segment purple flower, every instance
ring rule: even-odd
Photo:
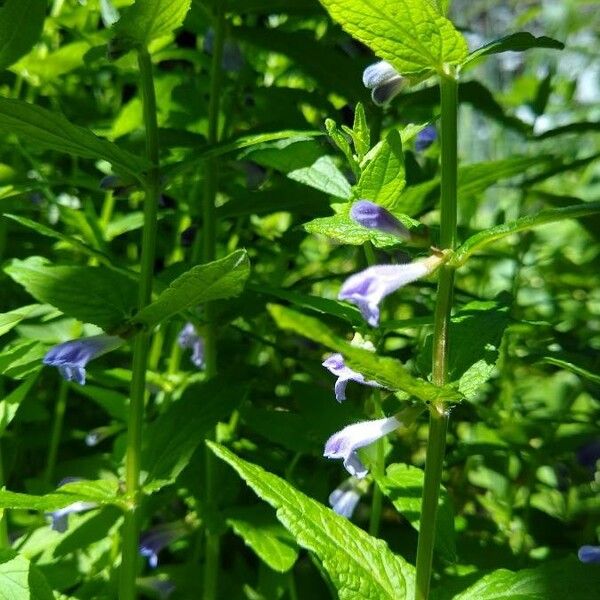
[[[141,555],[148,558],[149,567],[156,568],[158,564],[158,554],[166,547],[176,540],[182,537],[188,533],[188,529],[183,521],[177,521],[177,522],[161,524],[154,527],[143,533],[140,539],[139,550]]]
[[[577,461],[580,465],[589,469],[594,470],[598,461],[600,458],[600,438],[596,438],[586,443],[579,447],[576,453]]]
[[[349,519],[351,518],[357,506],[361,496],[355,480],[349,479],[343,483],[330,494],[328,501],[334,512]]]
[[[433,125],[429,125],[421,130],[417,135],[415,143],[415,150],[418,152],[422,152],[434,143],[437,138],[437,130]]]
[[[52,348],[44,355],[43,364],[58,367],[60,374],[68,381],[75,381],[81,385],[85,385],[86,371],[86,366],[89,361],[121,346],[125,341],[121,338],[116,336],[99,335],[90,337],[67,341]]]
[[[378,265],[370,267],[348,278],[344,283],[338,295],[339,300],[346,300],[357,305],[363,316],[372,327],[378,326],[380,313],[379,305],[384,298],[405,285],[428,275],[441,264],[443,258],[433,255],[425,259],[416,260],[410,263],[399,265]]]
[[[322,364],[326,368],[333,374],[338,377],[334,387],[336,400],[339,402],[346,400],[346,386],[349,381],[354,381],[361,384],[373,387],[384,387],[375,381],[365,380],[363,375],[346,366],[343,356],[339,353],[335,353],[328,357]]]
[[[365,477],[368,471],[359,458],[357,449],[367,446],[401,426],[403,424],[393,415],[392,417],[356,423],[348,426],[331,436],[325,444],[324,454],[325,458],[342,459],[344,466],[351,475],[359,479]]]
[[[410,238],[410,233],[404,225],[386,209],[374,203],[367,200],[360,200],[354,203],[350,211],[350,217],[356,222],[366,228],[378,230],[392,234],[402,238]]]
[[[405,82],[404,78],[397,72],[391,64],[385,61],[381,61],[367,67],[363,73],[363,83],[367,88],[372,90],[371,95],[374,102],[378,105],[382,105],[386,104],[394,98],[401,90]]]
[[[600,564],[600,546],[583,545],[578,552],[578,557],[581,562],[588,564]]]
[[[204,339],[198,335],[193,324],[188,322],[180,332],[178,338],[178,343],[181,348],[188,349],[192,350],[191,362],[199,369],[204,366]]]
[[[74,514],[84,512],[97,507],[97,504],[89,502],[77,501],[57,510],[47,513],[47,515],[51,520],[51,529],[60,533],[66,532],[68,528],[68,519],[70,514]],[[82,479],[75,477],[67,477],[61,481],[57,487],[59,488],[69,483],[80,481]]]

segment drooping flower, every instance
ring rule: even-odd
[[[203,338],[197,334],[196,330],[193,324],[188,322],[179,333],[178,339],[178,343],[181,348],[192,350],[191,362],[199,369],[204,366],[204,351],[205,347]]]
[[[86,373],[86,366],[89,361],[113,350],[124,344],[124,340],[118,336],[98,335],[89,337],[71,340],[53,347],[44,355],[43,364],[57,367],[61,375],[68,381],[75,381],[81,385],[85,385]]]
[[[139,545],[139,551],[141,555],[148,558],[148,563],[151,568],[156,568],[158,564],[158,554],[171,543],[187,534],[189,530],[183,521],[176,521],[176,522],[161,524],[154,527],[142,534]]]
[[[432,125],[428,125],[417,134],[414,147],[417,152],[421,152],[425,150],[434,143],[437,138],[437,132],[436,128]]]
[[[344,482],[330,494],[328,500],[331,507],[336,513],[347,518],[351,518],[361,498],[361,492],[357,485],[357,480],[350,478]]]
[[[402,423],[394,416],[386,418],[360,422],[350,425],[332,435],[325,444],[324,454],[325,458],[342,459],[345,468],[351,475],[359,479],[366,477],[368,470],[358,456],[357,450],[371,444],[380,438],[400,427]]]
[[[376,265],[368,268],[348,278],[344,283],[338,295],[339,300],[346,300],[357,305],[365,320],[373,327],[378,326],[380,313],[379,305],[384,298],[405,285],[430,274],[442,263],[442,256],[432,255],[427,258],[416,260],[410,263],[399,265]]]
[[[334,387],[336,400],[339,402],[346,400],[346,387],[349,381],[354,381],[361,384],[373,387],[383,387],[378,382],[370,380],[366,380],[362,374],[346,366],[343,356],[339,353],[335,353],[328,357],[322,364],[326,368],[333,374],[337,376],[337,380]]]
[[[379,106],[386,104],[394,98],[401,90],[405,83],[405,79],[397,72],[391,64],[386,61],[380,61],[367,67],[363,73],[363,83],[367,88],[372,90],[371,95],[374,102]]]
[[[69,515],[87,511],[97,507],[97,503],[78,501],[46,514],[51,519],[51,529],[60,533],[66,532],[68,528],[68,521]],[[57,488],[64,486],[66,484],[81,481],[81,479],[76,477],[67,477],[60,482]]]
[[[356,222],[366,228],[378,230],[395,235],[402,238],[410,238],[410,232],[400,221],[384,208],[374,203],[367,200],[360,200],[354,203],[350,211],[350,217]]]
[[[585,546],[580,547],[578,553],[578,557],[581,562],[589,564],[600,564],[600,546],[583,545]]]

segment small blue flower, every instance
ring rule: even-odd
[[[588,564],[600,564],[600,546],[583,545],[578,552],[578,557],[581,562]]]
[[[356,222],[366,228],[378,230],[395,235],[402,238],[410,238],[410,233],[404,225],[386,209],[374,203],[367,200],[360,200],[354,203],[350,211],[350,217]]]
[[[180,332],[178,338],[178,343],[181,348],[192,350],[191,362],[198,368],[201,369],[204,365],[204,354],[205,348],[204,339],[198,335],[193,324],[188,322]]]
[[[361,497],[361,494],[354,479],[349,479],[344,482],[330,494],[328,501],[334,512],[349,519],[351,518],[356,508]]]
[[[60,374],[68,381],[75,381],[81,385],[85,385],[86,373],[86,366],[89,361],[113,350],[124,344],[124,340],[118,336],[99,335],[90,337],[71,340],[53,347],[44,355],[43,364],[58,367]]]
[[[418,152],[422,152],[434,143],[437,138],[437,130],[433,125],[429,125],[421,130],[417,135],[415,143],[415,150]]]
[[[51,520],[51,529],[60,533],[66,532],[68,528],[68,521],[69,515],[87,511],[97,507],[97,504],[88,502],[78,501],[54,511],[47,513],[47,515]],[[76,477],[67,477],[60,482],[57,488],[60,488],[66,484],[81,481],[81,479]]]
[[[357,305],[368,324],[374,327],[378,325],[380,314],[379,305],[384,298],[405,285],[430,274],[441,264],[442,258],[435,254],[425,259],[416,260],[410,263],[399,265],[376,265],[368,268],[348,278],[344,283],[338,295],[339,300],[346,300]]]
[[[385,105],[395,97],[401,90],[405,84],[405,80],[394,68],[391,64],[385,61],[381,61],[367,67],[363,73],[363,83],[367,88],[372,90],[371,95],[375,104],[380,105]]]
[[[365,477],[368,471],[358,456],[357,450],[371,444],[399,427],[403,424],[394,416],[386,418],[360,422],[348,426],[331,436],[325,444],[324,453],[325,458],[342,459],[345,468],[352,476],[360,479]]]
[[[154,527],[143,533],[140,539],[139,550],[141,555],[148,558],[148,563],[151,568],[156,568],[158,564],[158,554],[174,541],[182,537],[188,533],[188,529],[183,521],[177,521],[177,522],[161,524]]]
[[[338,378],[335,384],[334,388],[336,400],[339,402],[346,400],[346,386],[349,381],[354,381],[361,384],[373,387],[384,387],[375,381],[365,380],[363,375],[346,366],[343,356],[339,353],[335,353],[328,357],[322,364],[327,369]]]

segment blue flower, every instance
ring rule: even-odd
[[[77,501],[54,511],[47,513],[47,515],[51,520],[51,529],[60,533],[66,532],[68,528],[68,519],[70,514],[74,514],[84,512],[97,507],[96,503]],[[82,479],[75,477],[67,477],[61,481],[57,487],[59,488],[66,484],[79,481]]]
[[[404,225],[386,209],[374,203],[367,200],[360,200],[354,203],[350,211],[350,217],[356,222],[366,228],[378,230],[395,235],[402,238],[410,238],[410,233]]]
[[[99,335],[91,337],[71,340],[53,347],[44,355],[43,364],[58,367],[60,374],[68,381],[75,381],[81,385],[85,385],[86,373],[86,366],[89,361],[121,346],[125,341],[121,338],[116,336]]]
[[[140,539],[139,550],[141,555],[148,558],[149,567],[156,568],[158,564],[158,554],[166,547],[176,540],[182,537],[188,533],[188,529],[183,521],[177,521],[177,522],[162,524],[154,527],[143,533]]]
[[[342,459],[345,469],[353,476],[359,479],[363,478],[367,475],[368,471],[358,456],[357,450],[371,444],[399,427],[403,424],[394,416],[386,418],[360,422],[348,426],[331,436],[325,444],[324,453],[325,458]]]
[[[436,128],[432,125],[428,125],[418,133],[416,138],[415,145],[415,150],[418,152],[422,152],[434,143],[437,138],[437,132]]]
[[[380,105],[385,105],[395,97],[401,90],[405,84],[405,80],[394,68],[391,64],[385,61],[381,61],[367,67],[363,73],[363,83],[367,88],[372,90],[371,95],[375,104]]]
[[[339,402],[346,400],[346,386],[349,381],[354,381],[361,384],[373,387],[384,387],[375,381],[365,380],[363,375],[346,366],[343,356],[339,353],[335,353],[328,357],[322,364],[327,369],[338,378],[335,384],[334,388],[336,400]]]
[[[361,494],[358,488],[357,483],[354,479],[349,479],[344,482],[330,494],[328,501],[333,510],[338,514],[347,518],[351,518],[361,497]]]
[[[433,255],[427,258],[400,265],[378,265],[370,267],[348,278],[344,283],[338,295],[339,300],[346,300],[357,305],[363,316],[372,327],[378,326],[380,314],[379,305],[384,298],[405,285],[430,274],[442,263],[442,257]]]
[[[188,322],[180,332],[178,338],[178,343],[181,348],[192,350],[191,362],[199,369],[204,366],[204,353],[205,347],[203,338],[198,335],[193,324]]]
[[[583,545],[578,552],[578,557],[581,562],[589,564],[600,564],[600,546]]]

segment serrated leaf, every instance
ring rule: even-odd
[[[54,600],[55,596],[47,582],[38,569],[27,559],[13,550],[2,548],[0,552],[0,600]]]
[[[0,71],[8,67],[29,51],[41,36],[45,19],[47,4],[46,0],[7,0],[0,9]]]
[[[123,275],[103,267],[90,267],[54,265],[43,258],[34,256],[23,260],[14,259],[4,270],[14,281],[20,284],[38,301],[50,304],[66,314],[84,322],[94,323],[109,333],[129,318],[136,304],[137,298],[137,286],[132,280]]]
[[[298,556],[298,548],[290,534],[277,520],[272,511],[263,505],[233,509],[228,514],[227,522],[232,528],[258,556],[262,560],[273,570],[282,573],[289,571],[293,566]]]
[[[129,43],[146,46],[154,39],[170,34],[176,29],[181,26],[190,7],[191,0],[137,0],[133,5],[124,9],[121,17],[114,27],[117,37],[122,39]]]
[[[436,71],[442,73],[444,64],[457,65],[464,61],[468,53],[466,42],[450,21],[443,16],[427,0],[320,0],[334,20],[338,21],[346,31],[373,50],[377,55],[391,63],[403,75],[422,75]]]
[[[224,447],[211,442],[207,442],[214,453],[232,467],[260,497],[276,509],[278,519],[292,534],[300,546],[317,555],[335,586],[341,600],[354,600],[361,598],[376,600],[393,600],[412,597],[414,570],[411,565],[390,551],[386,543],[370,536],[347,520],[297,490],[284,480],[254,464],[244,461]]]
[[[250,267],[246,251],[238,250],[226,257],[203,265],[197,265],[173,281],[154,301],[139,312],[135,316],[130,322],[136,324],[141,324],[150,329],[160,322],[179,312],[206,302],[233,297],[241,293],[250,272]]]
[[[424,472],[419,468],[404,464],[395,463],[388,466],[385,475],[380,475],[373,470],[373,476],[381,490],[389,499],[397,510],[419,531],[420,524],[421,501],[424,479]],[[442,557],[449,562],[455,562],[456,554],[453,512],[447,492],[442,488],[439,501],[436,522],[436,547]]]

